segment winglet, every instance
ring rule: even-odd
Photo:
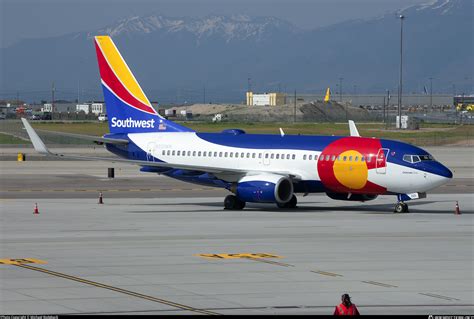
[[[50,154],[49,150],[47,148],[43,142],[29,123],[25,118],[21,118],[21,119],[30,139],[35,149],[38,153],[45,154]]]
[[[351,136],[355,136],[360,137],[359,133],[355,124],[354,121],[350,120],[347,122],[349,122],[350,134]]]
[[[283,137],[285,134],[283,130],[281,129],[283,128],[279,128],[281,137]]]

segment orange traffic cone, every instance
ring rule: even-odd
[[[455,210],[455,214],[457,215],[461,215],[460,209],[459,206],[458,201],[456,201]]]
[[[39,211],[37,203],[35,203],[34,210],[33,214],[39,214]]]
[[[99,204],[103,204],[103,197],[102,192],[100,192],[99,197],[98,205]]]

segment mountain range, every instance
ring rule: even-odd
[[[211,15],[203,18],[185,17],[169,17],[157,15],[128,17],[101,29],[42,39],[25,39],[9,47],[0,49],[0,90],[3,95],[21,93],[23,98],[33,100],[46,99],[50,96],[51,82],[55,83],[57,97],[88,99],[101,98],[100,83],[92,37],[101,34],[110,34],[149,98],[163,103],[178,102],[201,102],[206,95],[207,101],[226,102],[241,102],[249,85],[255,91],[322,92],[329,85],[335,92],[340,82],[344,93],[381,93],[388,89],[396,92],[399,74],[400,52],[400,14],[404,15],[403,26],[403,74],[404,92],[421,93],[432,77],[433,92],[472,91],[473,49],[473,2],[469,0],[438,0],[369,19],[348,21],[312,30],[303,30],[284,20],[273,17],[253,17],[242,15],[225,16]]]

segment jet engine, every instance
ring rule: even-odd
[[[231,191],[234,192],[239,199],[245,202],[270,203],[284,203],[289,202],[293,195],[293,183],[289,177],[273,174],[260,174],[256,175],[246,176],[242,178],[235,184],[231,186]]]
[[[340,193],[326,193],[328,197],[335,200],[356,201],[361,201],[363,202],[373,200],[379,195],[365,194],[360,194]]]

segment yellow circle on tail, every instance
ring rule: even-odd
[[[334,175],[338,182],[348,188],[357,190],[363,188],[367,182],[368,174],[368,169],[365,161],[362,161],[362,154],[357,151],[353,150],[349,150],[344,152],[339,155],[339,160],[334,161],[333,169]],[[344,162],[344,158],[346,159]]]

